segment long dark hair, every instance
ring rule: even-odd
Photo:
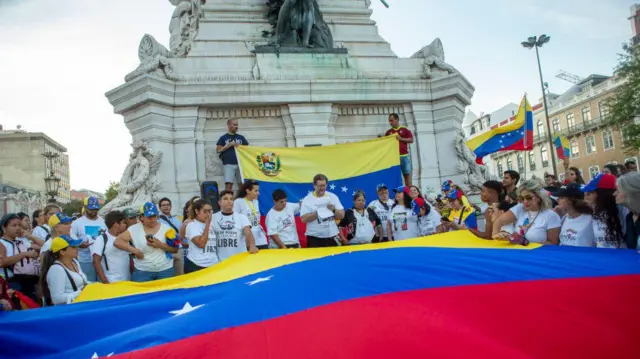
[[[259,185],[260,184],[256,181],[251,179],[248,179],[244,181],[244,182],[239,188],[239,189],[236,194],[236,198],[245,198],[247,194],[248,191],[254,189],[252,188]]]
[[[50,250],[48,250],[41,254],[41,264],[40,275],[38,284],[37,289],[38,294],[44,301],[48,306],[53,305],[49,288],[47,280],[47,275],[51,267],[60,257],[60,252],[54,253]]]
[[[0,236],[4,236],[4,228],[6,228],[10,221],[15,220],[20,220],[20,218],[17,214],[13,213],[9,213],[0,219]]]
[[[37,217],[39,217],[42,212],[42,210],[38,209],[39,210],[35,210],[32,215],[32,229],[35,229],[38,225],[37,221]]]
[[[619,246],[622,241],[622,227],[619,218],[619,211],[616,203],[614,194],[616,190],[612,189],[596,189],[595,213],[593,215],[594,219],[601,221],[605,224],[605,238],[606,242],[615,243]]]
[[[410,209],[412,208],[411,204],[412,200],[411,198],[408,194],[404,193],[403,194],[403,203],[401,203],[406,209]],[[394,203],[395,202],[392,208],[394,208],[399,204],[398,201],[394,199]]]
[[[574,172],[576,174],[576,178],[575,183],[581,184],[585,184],[585,182],[580,171],[577,167],[569,167],[569,170]]]
[[[576,211],[581,214],[589,214],[589,215],[593,214],[593,210],[584,200],[575,198],[566,198],[569,202],[575,211]]]

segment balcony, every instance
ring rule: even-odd
[[[564,136],[569,138],[584,132],[595,129],[599,127],[607,125],[610,121],[608,118],[598,117],[586,122],[579,123],[571,127],[562,130],[561,133]]]

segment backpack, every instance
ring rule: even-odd
[[[12,247],[14,251],[13,255],[16,255],[21,253],[21,252],[16,243],[8,240],[4,238],[0,238],[0,240],[10,244]],[[15,270],[14,272],[15,263],[14,265],[6,267],[3,268],[5,280],[10,281],[9,272],[10,270],[15,276]],[[20,263],[21,263],[25,260],[21,258]]]
[[[101,234],[101,235],[104,241],[104,244],[101,256],[104,260],[106,270],[109,271],[109,268],[107,258],[105,254],[107,242],[108,242],[108,238],[106,233],[107,232]]]
[[[51,234],[49,230],[45,227],[42,225],[38,226],[38,227],[44,230],[47,234],[44,239],[45,241],[45,242],[51,238]]]
[[[21,275],[38,276],[40,272],[40,261],[39,256],[35,258],[26,258],[22,259],[17,263],[15,264],[13,269],[14,275]],[[16,247],[18,253],[29,251],[34,251],[34,248],[27,248],[27,244],[22,241],[18,241],[20,242],[16,242]],[[23,250],[21,250],[21,245],[22,247]]]

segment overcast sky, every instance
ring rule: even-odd
[[[149,33],[168,48],[168,25],[173,8],[168,0],[0,0],[0,123],[9,129],[20,125],[28,131],[44,132],[68,148],[70,159],[72,189],[85,188],[103,192],[111,179],[118,181],[128,160],[131,138],[120,116],[115,115],[104,93],[124,83],[124,76],[138,65],[137,48],[142,35]],[[450,0],[387,0],[391,8],[385,8],[376,0],[372,0],[373,18],[377,23],[381,34],[390,44],[398,56],[408,57],[438,36],[443,42],[447,61],[463,73],[477,89],[470,109],[477,113],[493,111],[510,102],[518,103],[525,91],[534,103],[541,95],[534,51],[522,49],[519,43],[529,36],[545,33],[552,37],[541,51],[544,75],[552,92],[561,93],[572,84],[554,77],[560,69],[584,77],[594,73],[611,75],[622,43],[632,35],[628,16],[633,0]]]

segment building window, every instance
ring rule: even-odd
[[[537,130],[539,135],[544,135],[545,131],[544,130],[543,122],[541,120],[537,122]]]
[[[533,171],[536,169],[535,155],[533,151],[530,151],[528,154],[529,160],[530,170]]]
[[[600,170],[598,165],[594,165],[590,167],[589,166],[589,171],[590,179],[593,179],[596,175],[600,173]]]
[[[606,130],[602,132],[602,134],[603,146],[605,150],[613,149],[615,147],[614,145],[613,134],[611,130]]]
[[[560,132],[560,122],[559,118],[554,118],[552,122],[553,130],[555,132]]]
[[[601,119],[605,119],[608,115],[609,114],[609,110],[605,102],[601,101],[598,103],[599,116],[600,114]]]
[[[517,160],[518,172],[522,173],[525,171],[524,164],[524,158],[522,154],[522,152],[518,152],[517,156]]]
[[[583,122],[588,123],[591,121],[591,111],[590,107],[584,107],[586,108],[582,108],[581,113],[582,111],[582,116]]]
[[[479,131],[482,131],[483,129],[483,123],[482,121],[478,121],[478,125]]]
[[[575,117],[573,113],[570,113],[566,115],[567,128],[570,130],[574,127],[575,127]]]
[[[503,172],[503,167],[501,161],[498,161],[497,164],[497,173],[500,175],[502,175],[504,171]]]
[[[589,154],[595,153],[596,151],[596,147],[595,136],[591,135],[585,138],[586,149],[586,153]]]
[[[636,164],[636,168],[637,168],[638,162],[638,157],[628,157],[630,158],[625,158],[625,165],[626,167],[626,163],[630,161]]]
[[[543,168],[548,166],[548,161],[549,163],[548,157],[548,153],[546,147],[547,146],[541,146],[541,156],[542,166]]]
[[[578,141],[576,140],[572,140],[571,142],[570,140],[571,158],[575,158],[579,157],[579,148]]]
[[[471,126],[470,133],[471,135],[475,134],[476,130],[475,126]]]
[[[485,127],[488,128],[490,127],[490,119],[488,118],[486,119],[485,120]]]
[[[513,169],[513,165],[511,157],[510,156],[507,160],[507,168],[508,170],[512,170]]]

